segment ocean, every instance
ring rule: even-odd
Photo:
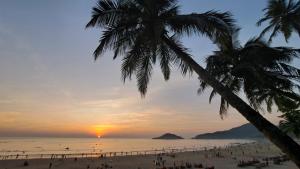
[[[0,156],[6,155],[27,154],[31,155],[36,154],[62,154],[85,153],[117,152],[143,151],[148,150],[157,150],[175,148],[173,149],[192,148],[204,148],[223,147],[235,144],[254,142],[253,140],[239,140],[235,139],[213,140],[201,140],[191,139],[171,140],[137,139],[119,139],[100,138],[102,139],[94,138],[0,138]]]

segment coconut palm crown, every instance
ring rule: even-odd
[[[286,104],[281,104],[283,99],[293,102],[299,106],[300,101],[300,97],[299,93],[300,89],[299,83],[300,79],[300,69],[291,65],[293,59],[299,56],[299,51],[295,49],[287,47],[271,47],[268,43],[261,39],[256,38],[250,39],[243,47],[233,36],[232,41],[226,41],[230,44],[220,46],[220,50],[214,52],[214,54],[207,57],[206,61],[207,63],[206,70],[223,84],[237,94],[244,92],[250,103],[256,110],[264,110],[262,105],[266,105],[267,110],[271,113],[273,104],[275,104],[279,109]],[[221,97],[220,115],[225,114],[229,105],[225,99]],[[207,86],[206,82],[202,82],[198,92],[202,92]],[[216,91],[212,90],[209,101],[216,95]]]
[[[99,41],[99,45],[94,52],[95,59],[102,55],[108,49],[113,50],[114,54],[113,59],[117,58],[118,56],[122,56],[122,78],[124,82],[127,78],[131,79],[132,75],[136,76],[138,88],[143,97],[146,93],[148,84],[152,73],[153,66],[158,60],[165,80],[168,80],[170,76],[170,67],[172,63],[178,66],[183,74],[191,71],[190,66],[178,58],[182,54],[188,55],[187,50],[177,38],[183,35],[188,35],[197,34],[206,36],[211,39],[216,40],[220,40],[227,35],[235,25],[230,13],[221,13],[214,11],[209,11],[204,13],[180,14],[179,7],[176,0],[99,0],[97,6],[92,9],[92,18],[85,27],[97,27],[102,28],[102,35]]]
[[[282,33],[287,41],[291,37],[292,33],[292,32],[296,32],[300,37],[300,1],[298,0],[269,0],[267,6],[264,10],[265,12],[264,17],[257,22],[257,25],[260,26],[263,22],[268,21],[269,21],[269,25],[264,29],[260,35],[261,37],[265,35],[267,32],[272,31],[272,32],[269,38],[269,42],[271,42],[274,36],[275,37],[278,33]]]

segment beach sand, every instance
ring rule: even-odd
[[[187,163],[192,165],[195,169],[194,164],[202,164],[203,168],[214,166],[215,169],[235,169],[240,160],[248,161],[254,158],[262,162],[266,162],[262,159],[269,157],[279,156],[284,155],[277,148],[269,143],[263,143],[252,143],[232,146],[224,148],[215,148],[215,149],[192,152],[184,152],[172,154],[156,155],[144,155],[124,156],[100,158],[79,158],[75,160],[75,158],[63,159],[50,159],[10,160],[0,160],[0,169],[76,169],[102,169],[106,168],[121,169],[150,169],[163,168],[162,164],[162,160],[167,169],[176,166],[180,168],[179,166],[187,166]],[[297,169],[296,165],[289,161],[283,162],[279,165],[273,164],[273,160],[269,160],[269,166],[264,168],[279,169]],[[155,165],[156,160],[160,162],[160,166]],[[28,166],[24,166],[24,161],[28,161]],[[250,166],[249,169],[257,167],[254,166]]]

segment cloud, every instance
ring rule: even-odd
[[[12,125],[16,124],[15,121],[16,123],[19,119],[21,114],[20,112],[0,112],[0,124],[3,125]]]

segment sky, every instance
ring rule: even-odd
[[[191,137],[197,134],[219,130],[223,130],[238,126],[248,122],[231,107],[223,121],[218,114],[219,102],[218,96],[210,105],[208,101],[209,90],[201,95],[196,95],[199,83],[195,75],[183,77],[175,66],[172,70],[170,81],[165,82],[159,68],[155,67],[146,98],[141,98],[134,80],[122,84],[120,70],[121,59],[113,60],[110,51],[98,60],[94,62],[92,54],[98,43],[101,33],[100,29],[84,29],[91,16],[91,9],[95,4],[97,0],[0,0],[0,7],[0,136],[27,136],[94,137],[98,135],[109,137],[153,137],[166,132],[172,132],[185,137]],[[241,29],[240,40],[243,44],[250,38],[258,35],[263,28],[255,26],[256,21],[263,15],[262,10],[266,5],[266,0],[253,0],[249,1],[241,0],[180,0],[180,4],[182,13],[205,12],[209,10],[231,11]],[[190,50],[196,60],[203,66],[205,58],[217,48],[205,37],[184,37],[183,42]],[[277,124],[280,113],[275,111],[271,114],[263,113],[266,118]],[[288,45],[295,46],[299,37],[294,34]],[[277,37],[273,45],[286,45],[281,37]]]

